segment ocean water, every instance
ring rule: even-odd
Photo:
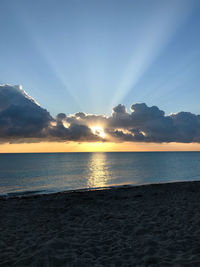
[[[200,152],[121,152],[111,152],[109,153],[65,153],[19,154],[0,154],[0,195],[20,195],[49,193],[70,190],[90,188],[108,187],[122,185],[136,185],[154,183],[170,182],[175,181],[185,181],[200,180]]]

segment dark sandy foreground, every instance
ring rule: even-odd
[[[0,200],[0,266],[74,266],[78,267],[87,266],[200,266],[200,182],[188,182],[186,183],[178,183],[130,187],[99,191],[64,193],[16,199]]]

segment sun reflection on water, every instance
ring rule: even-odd
[[[91,155],[91,159],[89,164],[89,168],[90,172],[88,182],[88,188],[103,187],[107,185],[107,182],[109,178],[109,173],[106,162],[106,154],[104,153],[92,153]]]

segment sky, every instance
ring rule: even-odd
[[[3,119],[1,125],[7,123],[4,132],[0,133],[2,144],[0,150],[4,152],[9,151],[25,151],[25,143],[32,143],[35,134],[37,141],[38,151],[55,150],[51,139],[51,148],[45,148],[45,142],[53,135],[60,152],[61,141],[58,137],[58,123],[65,124],[66,128],[71,127],[67,133],[62,133],[62,142],[68,142],[67,151],[87,150],[88,146],[92,151],[91,142],[101,142],[99,135],[106,134],[107,144],[104,139],[100,148],[95,145],[94,150],[141,150],[154,150],[164,149],[169,150],[174,148],[169,142],[185,143],[175,149],[197,149],[198,145],[188,147],[188,143],[198,142],[199,126],[199,117],[193,117],[181,112],[188,112],[192,114],[200,114],[199,102],[200,92],[200,37],[199,33],[200,23],[200,2],[196,0],[142,0],[138,1],[130,0],[84,0],[44,0],[40,1],[20,0],[0,0],[0,7],[1,12],[0,23],[1,40],[0,45],[0,84],[8,84],[16,91],[15,85],[21,85],[27,93],[24,97],[30,96],[40,105],[41,110],[29,103],[31,107],[27,113],[37,110],[37,114],[44,115],[43,121],[38,121],[39,128],[35,129],[24,120],[19,127],[15,120],[21,120],[21,115],[12,120],[12,129],[8,124],[11,120],[7,113],[0,114]],[[93,120],[92,125],[82,121],[83,126],[88,127],[94,136],[85,132],[85,137],[79,134],[80,139],[71,137],[74,133],[74,125],[69,125],[69,115],[80,112],[97,116],[103,115],[110,119],[103,124]],[[139,105],[149,114],[153,114],[149,107],[156,106],[158,110],[166,113],[154,117],[154,129],[145,123],[136,126],[130,107],[136,103],[146,103],[146,107]],[[132,123],[124,125],[125,119],[121,124],[113,126],[111,111],[120,104],[123,104],[125,116],[131,116]],[[123,136],[130,134],[130,129],[132,135],[136,136],[136,131],[145,134],[139,142],[130,136]],[[11,92],[8,97],[13,106],[16,99]],[[28,129],[25,134],[15,130],[23,126]],[[61,120],[56,117],[60,112],[67,116]],[[45,123],[51,123],[51,127],[55,127],[54,132],[47,127]],[[174,126],[166,126],[166,121],[173,121]],[[21,112],[23,106],[26,101],[20,98]],[[45,137],[41,142],[41,129],[43,134],[45,128]],[[3,97],[0,92],[1,97],[0,104],[7,101]],[[184,134],[189,124],[191,131]],[[5,147],[7,141],[13,144]],[[183,122],[188,121],[187,126],[183,126]],[[107,145],[114,142],[112,148]],[[134,142],[126,144],[121,141]],[[144,140],[145,147],[141,146]],[[157,143],[154,147],[151,142]],[[49,115],[43,111],[48,110]],[[178,113],[175,117],[170,115]],[[11,108],[9,103],[6,108]],[[4,110],[0,107],[0,113]]]

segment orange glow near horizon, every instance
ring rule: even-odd
[[[28,143],[12,144],[6,143],[0,145],[0,153],[36,153],[67,152],[109,152],[136,151],[136,152],[143,151],[200,151],[200,144],[194,143],[184,144],[186,143],[160,143],[162,144],[154,143],[140,143],[126,142],[122,143],[106,142],[87,142],[83,143],[73,142],[65,142],[67,143],[59,142],[43,142],[39,143]]]

